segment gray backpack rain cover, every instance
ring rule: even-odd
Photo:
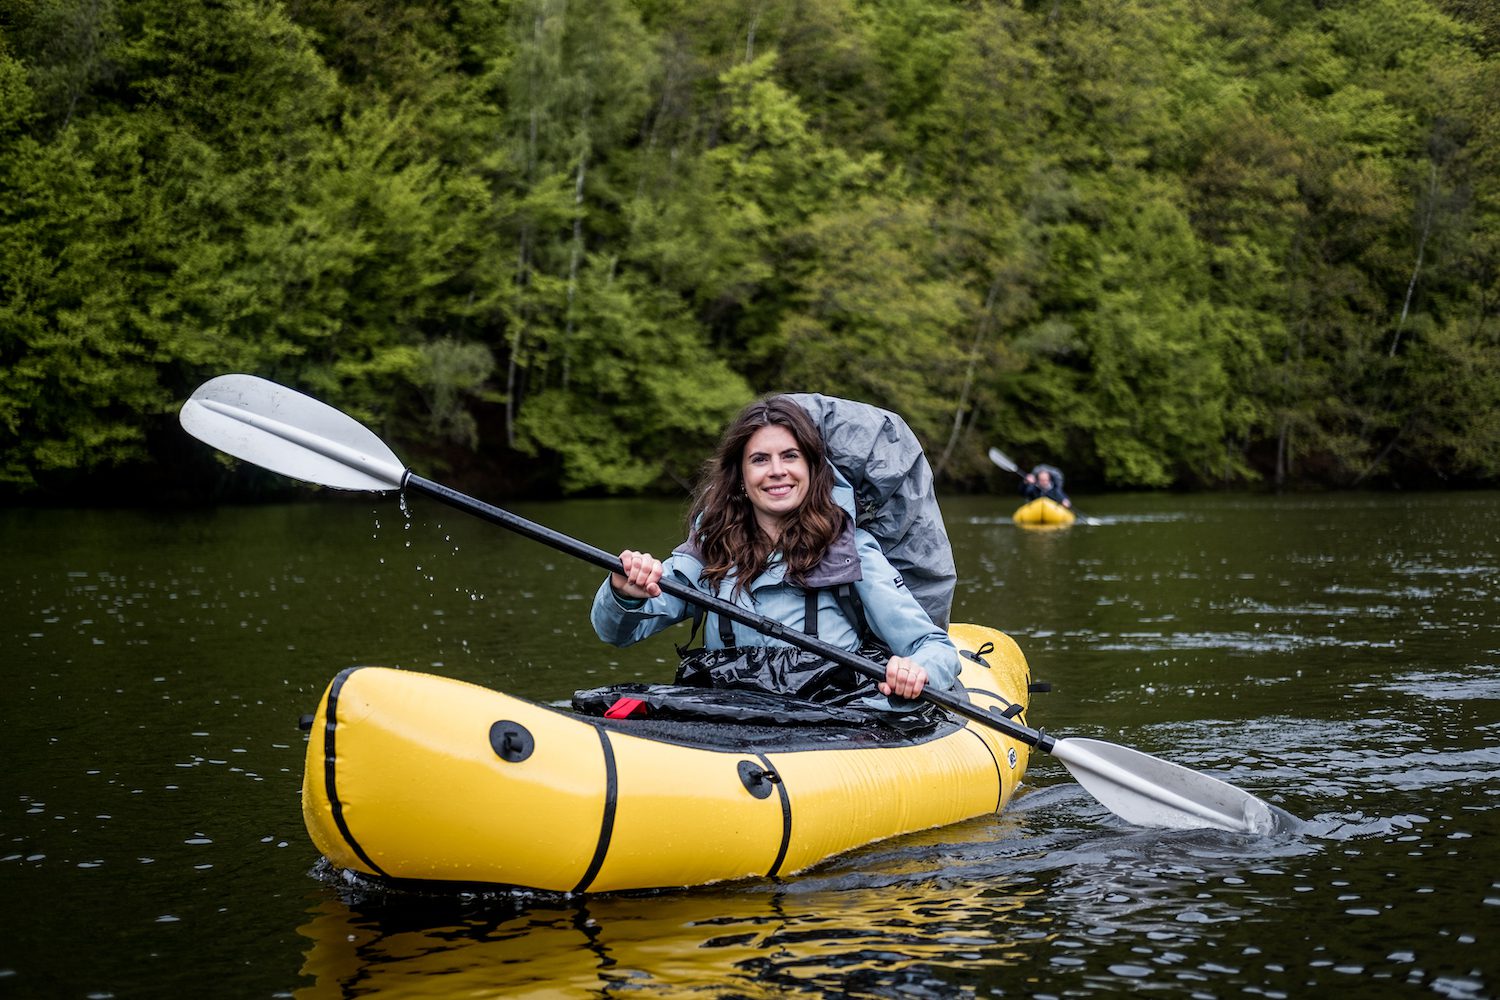
[[[787,396],[807,411],[822,430],[829,458],[856,495],[856,524],[874,536],[919,603],[939,628],[948,629],[957,570],[934,490],[931,468],[915,435],[901,416],[869,404],[815,393],[791,393]]]

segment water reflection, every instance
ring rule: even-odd
[[[1014,965],[1044,933],[1025,912],[1029,901],[1043,890],[1005,878],[959,881],[956,867],[920,880],[910,878],[915,856],[960,862],[967,850],[984,853],[995,844],[993,824],[966,824],[967,837],[910,837],[897,864],[887,866],[876,852],[855,872],[835,866],[790,883],[695,891],[544,900],[522,896],[419,897],[408,894],[385,896],[366,887],[344,885],[340,899],[323,902],[298,932],[312,941],[302,972],[317,981],[296,994],[305,999],[366,995],[455,996],[597,995],[618,990],[655,996],[708,990],[712,995],[777,996],[788,992],[886,996],[895,983],[933,995],[945,995],[956,978]]]

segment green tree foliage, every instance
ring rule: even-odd
[[[589,0],[223,0],[209,6],[146,0],[0,0],[0,486],[11,496],[69,496],[89,476],[148,471],[183,455],[174,412],[196,383],[225,371],[252,371],[313,391],[371,422],[416,461],[490,469],[501,489],[630,492],[686,483],[727,416],[757,392],[795,388],[856,397],[901,411],[924,440],[946,485],[988,484],[987,446],[1065,465],[1073,482],[1113,485],[1494,482],[1500,471],[1500,54],[1492,5],[1455,0],[1333,0],[1327,3],[1138,0],[973,4],[942,0]]]

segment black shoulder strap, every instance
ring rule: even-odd
[[[675,646],[679,657],[685,657],[691,649],[702,625],[705,613],[701,606],[695,606],[692,618],[693,623],[690,635],[686,643]]]
[[[860,600],[851,583],[846,583],[830,588],[842,613],[854,627],[863,645],[871,638],[871,631]],[[804,630],[807,636],[818,638],[818,608],[820,588],[805,588],[804,593]],[[725,648],[734,647],[735,639],[730,620],[721,615],[715,615],[722,644]],[[692,631],[687,642],[678,649],[680,654],[692,646],[703,623],[705,612],[701,607],[694,607]]]
[[[834,596],[842,612],[855,629],[863,646],[871,639],[871,631],[862,604],[852,584],[846,583],[834,588]]]
[[[692,648],[700,630],[703,625],[706,612],[701,606],[696,606],[693,611],[691,632],[687,641],[676,647],[679,657],[685,657]],[[732,648],[735,644],[735,639],[730,621],[721,615],[715,615],[722,646],[726,648]]]

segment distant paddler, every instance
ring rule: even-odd
[[[1020,489],[1022,495],[1027,501],[1042,498],[1047,498],[1071,510],[1071,501],[1063,490],[1064,477],[1061,471],[1054,466],[1045,464],[1039,464],[1023,477]]]

